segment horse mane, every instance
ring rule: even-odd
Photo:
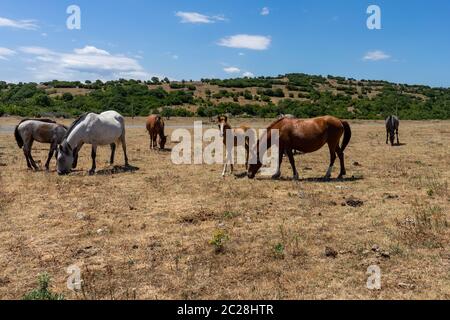
[[[272,123],[267,129],[268,130],[273,129],[273,127],[282,121],[286,119],[286,117],[283,117],[279,119]]]
[[[67,129],[67,131],[64,137],[64,140],[68,138],[68,137],[77,125],[85,119],[89,113],[85,113],[83,114],[71,124],[69,128],[65,128]]]

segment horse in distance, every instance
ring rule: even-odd
[[[15,128],[14,135],[19,148],[23,149],[28,168],[32,170],[39,170],[38,166],[32,156],[31,152],[34,141],[47,144],[50,144],[50,148],[45,166],[45,167],[48,172],[51,159],[56,151],[57,153],[57,146],[62,142],[67,131],[67,127],[63,125],[59,124],[52,120],[46,119],[23,119]]]
[[[117,144],[122,144],[125,162],[125,166],[129,167],[126,144],[125,125],[125,120],[123,116],[114,111],[109,111],[99,114],[87,113],[78,118],[69,128],[63,141],[59,147],[57,166],[58,175],[69,174],[72,168],[76,168],[78,157],[78,153],[84,144],[91,145],[92,167],[89,172],[90,176],[96,173],[96,154],[98,146],[110,145],[111,149],[110,165],[114,164],[115,153]]]
[[[278,179],[281,175],[281,166],[284,154],[287,154],[293,171],[294,180],[299,180],[299,175],[296,168],[293,150],[299,151],[304,154],[318,151],[326,144],[328,144],[330,155],[330,164],[325,176],[326,181],[330,179],[333,167],[338,156],[340,160],[340,173],[338,179],[346,175],[344,152],[350,141],[352,136],[352,132],[348,122],[329,116],[326,116],[307,120],[283,118],[276,121],[268,127],[266,135],[261,138],[267,140],[267,145],[269,149],[275,143],[271,141],[271,130],[279,130],[279,161],[277,173],[271,178]],[[262,166],[259,155],[258,160],[256,164],[250,164],[248,172],[248,177],[252,180]],[[341,146],[338,144],[343,136],[343,141]]]
[[[159,136],[159,140],[158,142],[161,150],[165,150],[165,145],[167,141],[167,137],[169,137],[165,135],[165,125],[164,121],[161,116],[157,115],[150,115],[147,119],[146,123],[146,127],[150,137],[150,149],[155,149],[157,146],[157,140]]]
[[[385,122],[386,124],[386,144],[390,144],[389,143],[390,140],[391,146],[394,146],[395,140],[395,135],[397,138],[397,145],[400,145],[399,138],[399,128],[400,122],[398,117],[392,115],[388,117],[387,118]]]

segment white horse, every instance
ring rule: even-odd
[[[110,145],[112,150],[110,163],[113,164],[115,153],[117,143],[122,143],[125,161],[125,166],[129,166],[126,147],[125,132],[125,120],[120,114],[114,111],[108,111],[99,115],[94,113],[86,113],[76,120],[69,128],[63,142],[58,148],[57,170],[60,175],[70,173],[71,169],[77,167],[78,153],[84,144],[92,145],[92,167],[88,174],[94,175],[96,168],[96,151],[98,146]]]

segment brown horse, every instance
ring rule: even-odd
[[[49,165],[55,151],[57,156],[57,146],[62,142],[67,131],[67,127],[56,123],[55,121],[47,119],[23,119],[16,127],[14,133],[17,144],[23,150],[27,163],[28,168],[31,169],[38,170],[38,167],[32,156],[31,152],[34,141],[37,141],[41,143],[46,143],[51,145],[47,160],[45,164],[45,167],[48,172],[49,168]]]
[[[147,130],[150,136],[150,149],[155,149],[157,146],[157,139],[159,135],[159,140],[160,150],[164,150],[166,142],[167,142],[167,137],[164,132],[165,128],[165,124],[164,121],[161,116],[157,115],[150,115],[147,120],[146,125]]]
[[[239,147],[239,141],[244,141],[245,145],[246,155],[246,169],[248,169],[249,151],[249,138],[246,134],[250,129],[250,127],[243,125],[237,128],[232,128],[228,121],[228,116],[218,116],[218,123],[220,132],[220,136],[223,138],[223,142],[226,147],[227,145],[227,133],[230,129],[234,139],[234,147]],[[231,160],[231,156],[227,151],[227,157],[222,174],[223,178],[226,174],[226,170],[230,162],[231,172],[232,174],[234,170],[234,166]]]
[[[294,180],[298,180],[299,176],[295,164],[295,160],[293,154],[293,149],[304,153],[312,153],[318,151],[327,143],[329,147],[331,160],[325,179],[329,180],[331,176],[332,171],[337,155],[340,160],[341,171],[338,178],[342,178],[346,173],[344,158],[344,152],[350,141],[352,133],[349,123],[330,116],[327,116],[313,119],[305,120],[282,118],[272,124],[267,130],[267,145],[269,149],[272,145],[271,138],[271,130],[279,130],[279,161],[277,173],[271,178],[278,179],[281,175],[281,164],[285,153],[287,155],[293,170]],[[257,164],[251,164],[248,171],[248,178],[253,179],[263,164],[258,160]],[[338,146],[342,136],[344,136],[342,146]]]

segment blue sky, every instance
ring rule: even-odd
[[[125,1],[45,0],[1,0],[0,5],[0,79],[15,82],[19,81],[72,80],[131,78],[146,79],[154,75],[178,79],[222,78],[244,76],[276,75],[292,72],[353,77],[360,79],[379,79],[397,82],[450,87],[450,1],[444,0],[425,1],[312,0],[289,1],[285,0],[188,0],[166,1],[132,0]],[[381,8],[382,30],[369,30],[366,25],[368,6],[373,4]],[[67,7],[74,4],[81,8],[81,30],[70,30],[66,28]]]

